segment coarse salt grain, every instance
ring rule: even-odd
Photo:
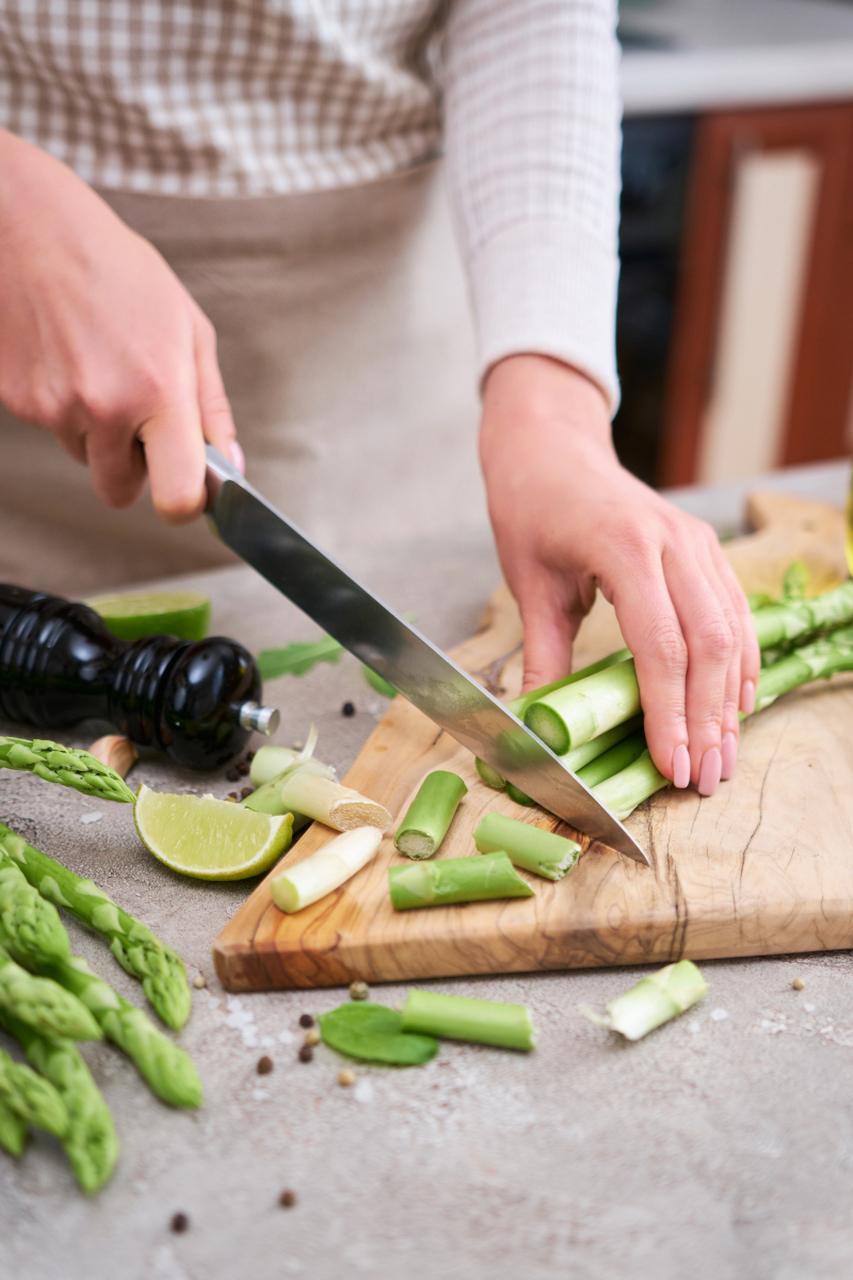
[[[275,1039],[271,1036],[265,1035],[260,1038],[260,1047],[267,1048],[275,1047]]]
[[[283,1030],[278,1035],[278,1039],[279,1043],[286,1045],[293,1043],[294,1039],[294,1034],[288,1030]]]
[[[356,1084],[353,1090],[353,1096],[357,1102],[365,1104],[369,1103],[373,1100],[374,1090],[372,1082],[367,1079],[361,1079]]]
[[[80,820],[82,824],[87,825],[99,821],[103,818],[103,813],[98,811],[94,811],[81,815]]]
[[[264,1089],[255,1087],[252,1091],[252,1095],[253,1099],[259,1102],[269,1100],[270,1096],[269,1092]]]
[[[698,1020],[694,1020],[689,1023],[688,1028],[689,1032],[695,1034],[701,1031],[701,1024]]]
[[[716,1022],[719,1022],[727,1019],[729,1015],[725,1009],[720,1008],[716,1008],[710,1012],[711,1019]]]
[[[803,1010],[808,1013],[811,1013],[815,1011],[816,1005],[812,1003],[807,1002],[803,1004]]]

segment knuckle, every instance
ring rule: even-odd
[[[720,617],[712,620],[708,620],[700,627],[696,641],[696,648],[699,654],[703,659],[718,664],[728,663],[734,652],[735,642],[731,627],[724,617]]]
[[[649,651],[669,673],[683,679],[686,674],[688,662],[688,650],[683,636],[678,628],[669,621],[663,621],[649,628],[647,632],[647,642]]]

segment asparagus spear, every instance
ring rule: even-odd
[[[848,627],[833,632],[824,638],[796,649],[788,656],[760,672],[756,693],[755,711],[763,710],[783,694],[805,683],[853,669],[853,627]]]
[[[68,1132],[69,1120],[67,1110],[62,1099],[53,1085],[25,1064],[14,1061],[8,1053],[0,1048],[0,1105],[21,1118],[26,1123],[42,1129],[61,1138]]]
[[[0,767],[29,771],[47,781],[54,782],[71,787],[84,794],[100,799],[133,803],[134,794],[117,773],[87,751],[67,747],[49,740],[34,739],[30,740],[0,735]]]
[[[474,833],[474,844],[480,852],[486,854],[502,851],[517,865],[533,873],[555,881],[561,879],[575,864],[582,848],[574,841],[536,827],[496,813],[489,813],[482,818]]]
[[[853,578],[820,596],[809,599],[796,599],[789,596],[778,602],[759,609],[752,614],[761,650],[799,643],[823,631],[832,631],[853,622]]]
[[[541,698],[595,674],[630,658],[631,654],[627,648],[623,648],[561,679],[523,694],[507,703],[507,708],[520,719],[524,719],[525,712],[533,703]]]
[[[26,1142],[27,1134],[27,1122],[21,1115],[11,1110],[0,1098],[0,1145],[10,1154],[16,1157],[22,1153]]]
[[[534,1032],[527,1006],[445,995],[411,989],[402,1012],[402,1031],[417,1032],[435,1036],[465,1040],[521,1050],[531,1050],[535,1047]]]
[[[42,897],[29,883],[18,866],[7,854],[0,850],[0,941],[12,951],[19,963],[27,965],[29,959],[59,960],[70,956],[70,943],[55,906]]]
[[[636,715],[641,710],[639,689],[633,659],[628,659],[586,678],[575,685],[559,689],[532,703],[525,712],[524,722],[555,754],[562,755]]]
[[[495,852],[487,855],[423,862],[413,865],[393,866],[389,868],[389,886],[392,905],[397,910],[488,900],[534,896],[534,891],[516,872],[505,852]]]
[[[15,1017],[42,1034],[76,1040],[90,1040],[102,1038],[102,1032],[89,1011],[76,997],[49,979],[32,975],[15,962],[4,948],[0,945],[0,1011]]]
[[[593,788],[628,767],[646,750],[646,741],[644,731],[640,729],[626,737],[579,770],[576,775],[587,787]]]
[[[671,781],[659,772],[651,759],[649,751],[645,750],[635,761],[626,768],[591,789],[594,796],[620,820],[624,819],[643,801],[656,792],[671,785]]]
[[[66,1107],[70,1124],[62,1142],[80,1186],[89,1193],[96,1191],[110,1176],[118,1155],[118,1141],[112,1117],[105,1101],[80,1053],[70,1041],[41,1036],[25,1023],[0,1011],[0,1021],[23,1047],[30,1065],[54,1085]]]
[[[585,1005],[580,1006],[581,1011],[596,1024],[619,1032],[627,1039],[635,1041],[689,1008],[703,998],[707,991],[707,985],[697,967],[690,960],[682,960],[644,977],[635,987],[606,1005],[607,1016],[599,1016]]]
[[[436,769],[424,779],[395,836],[394,843],[398,851],[413,859],[422,859],[431,857],[439,847],[445,836],[458,806],[468,789],[462,779],[452,772]]]
[[[19,867],[29,882],[48,900],[70,911],[77,919],[99,932],[109,940],[111,950],[124,969],[142,982],[143,991],[161,1018],[176,1031],[185,1024],[191,1006],[191,996],[183,963],[177,953],[163,943],[140,921],[121,910],[105,892],[88,879],[83,879],[29,844],[0,822],[0,847]]]
[[[198,1107],[202,1101],[202,1086],[189,1055],[176,1045],[153,1024],[143,1011],[127,1001],[96,975],[81,957],[71,957],[65,960],[43,965],[40,970],[78,998],[91,1011],[107,1038],[119,1046],[132,1060],[155,1094],[164,1101],[176,1107]]]

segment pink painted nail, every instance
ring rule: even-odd
[[[722,765],[722,758],[720,749],[715,747],[707,750],[702,759],[698,789],[701,795],[706,796],[713,795],[721,779]]]
[[[685,745],[681,744],[674,750],[673,761],[673,783],[676,788],[686,788],[690,781],[690,762],[688,750]]]
[[[241,447],[235,439],[229,446],[229,455],[232,463],[241,473],[245,474],[245,458]]]
[[[754,681],[749,679],[743,682],[741,697],[741,710],[745,716],[753,713],[755,708],[756,688]]]
[[[738,746],[737,737],[733,732],[729,732],[723,737],[721,751],[722,765],[721,780],[727,780],[731,778],[735,770],[737,760]]]

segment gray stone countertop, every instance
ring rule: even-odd
[[[106,806],[24,775],[0,772],[0,818],[79,872],[91,876],[184,954],[190,974],[208,978],[179,1041],[192,1053],[204,1082],[207,1100],[198,1114],[174,1112],[156,1101],[118,1050],[100,1044],[82,1048],[115,1115],[123,1150],[113,1179],[94,1200],[81,1196],[55,1141],[37,1135],[20,1163],[0,1156],[0,1275],[11,1280],[331,1280],[363,1276],[383,1280],[563,1280],[813,1280],[848,1275],[853,1264],[853,962],[847,953],[705,963],[709,995],[695,1010],[632,1046],[592,1026],[577,1011],[579,1001],[599,1007],[638,981],[640,968],[438,980],[434,990],[528,1003],[538,1030],[538,1049],[531,1056],[446,1041],[428,1067],[404,1070],[355,1065],[356,1088],[336,1084],[342,1060],[321,1045],[309,1065],[297,1061],[301,1013],[327,1011],[347,997],[344,989],[228,996],[211,971],[210,944],[252,885],[191,882],[168,872],[139,844],[128,806]],[[499,574],[486,535],[462,544],[401,544],[350,566],[398,608],[416,611],[419,627],[445,647],[470,635]],[[277,739],[288,743],[318,724],[321,757],[345,770],[385,706],[348,656],[301,679],[285,678],[268,687],[284,715]],[[208,590],[215,601],[214,628],[256,648],[315,635],[312,625],[247,568],[185,580]],[[163,789],[231,790],[223,772],[205,780],[152,758],[140,762],[131,777]],[[142,1004],[141,993],[99,939],[70,922],[75,947],[128,998]],[[402,985],[374,989],[374,998],[396,1005],[407,989]],[[189,1230],[176,1236],[168,1226],[176,1211],[189,1215]],[[279,1208],[278,1195],[285,1187],[296,1192],[295,1207]],[[255,1072],[261,1053],[275,1060],[270,1076]],[[82,746],[95,735],[81,730],[66,739]],[[339,713],[348,698],[358,709],[350,720]]]

